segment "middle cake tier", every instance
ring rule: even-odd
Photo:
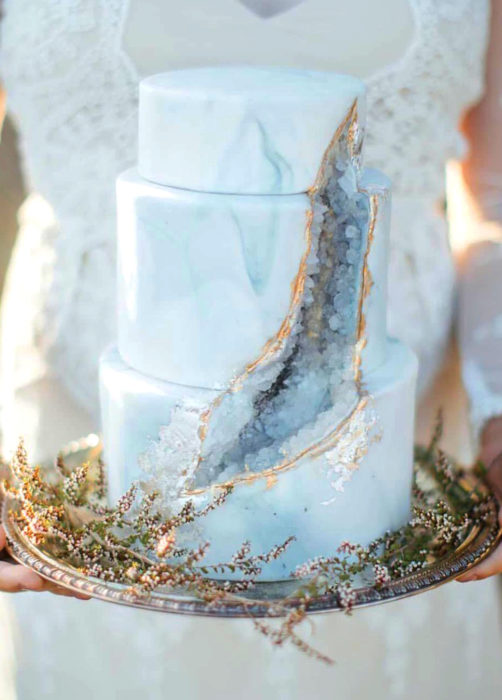
[[[118,345],[121,356],[134,369],[163,380],[212,389],[222,389],[239,376],[277,339],[291,330],[301,305],[316,303],[331,315],[323,320],[325,332],[342,334],[350,313],[355,319],[357,301],[360,296],[365,325],[365,346],[362,352],[363,369],[369,372],[383,363],[386,337],[385,300],[390,198],[389,182],[382,174],[367,169],[360,179],[350,159],[341,158],[334,164],[329,187],[321,197],[308,194],[269,196],[207,194],[162,186],[146,181],[132,169],[121,175],[117,184],[118,234]],[[362,267],[371,281],[362,297]],[[323,242],[323,230],[329,231],[329,243]],[[311,312],[310,329],[316,323]]]

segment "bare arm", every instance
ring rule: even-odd
[[[502,224],[502,0],[492,0],[492,11],[490,41],[487,54],[486,67],[486,87],[484,96],[480,103],[466,115],[463,126],[463,130],[470,144],[469,154],[462,164],[462,170],[467,193],[471,201],[473,217],[482,220],[496,220]]]

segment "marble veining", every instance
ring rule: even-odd
[[[131,170],[120,176],[117,184],[118,210],[118,307],[119,349],[126,362],[139,370],[161,379],[201,387],[225,389],[261,351],[287,316],[291,293],[305,249],[305,236],[310,207],[307,194],[276,197],[209,195],[164,187],[147,182]]]
[[[256,294],[261,296],[270,282],[273,266],[274,257],[276,253],[275,247],[277,219],[277,213],[272,210],[269,225],[262,226],[242,227],[238,212],[231,210],[231,216],[240,236],[242,247],[242,254],[248,278]]]
[[[207,192],[254,194],[302,194],[313,186],[325,150],[337,125],[341,123],[355,100],[359,103],[359,128],[364,129],[364,85],[353,77],[325,72],[285,68],[281,69],[235,66],[174,71],[145,79],[140,86],[139,147],[138,171],[143,177],[159,184]]]

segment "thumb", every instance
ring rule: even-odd
[[[0,551],[4,549],[6,545],[6,536],[5,531],[3,525],[0,525]]]

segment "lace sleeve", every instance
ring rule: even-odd
[[[463,259],[460,271],[458,329],[462,361],[462,370],[465,386],[469,396],[473,434],[477,445],[483,428],[489,419],[502,414],[502,225],[491,223],[480,226],[480,240],[468,248]]]

